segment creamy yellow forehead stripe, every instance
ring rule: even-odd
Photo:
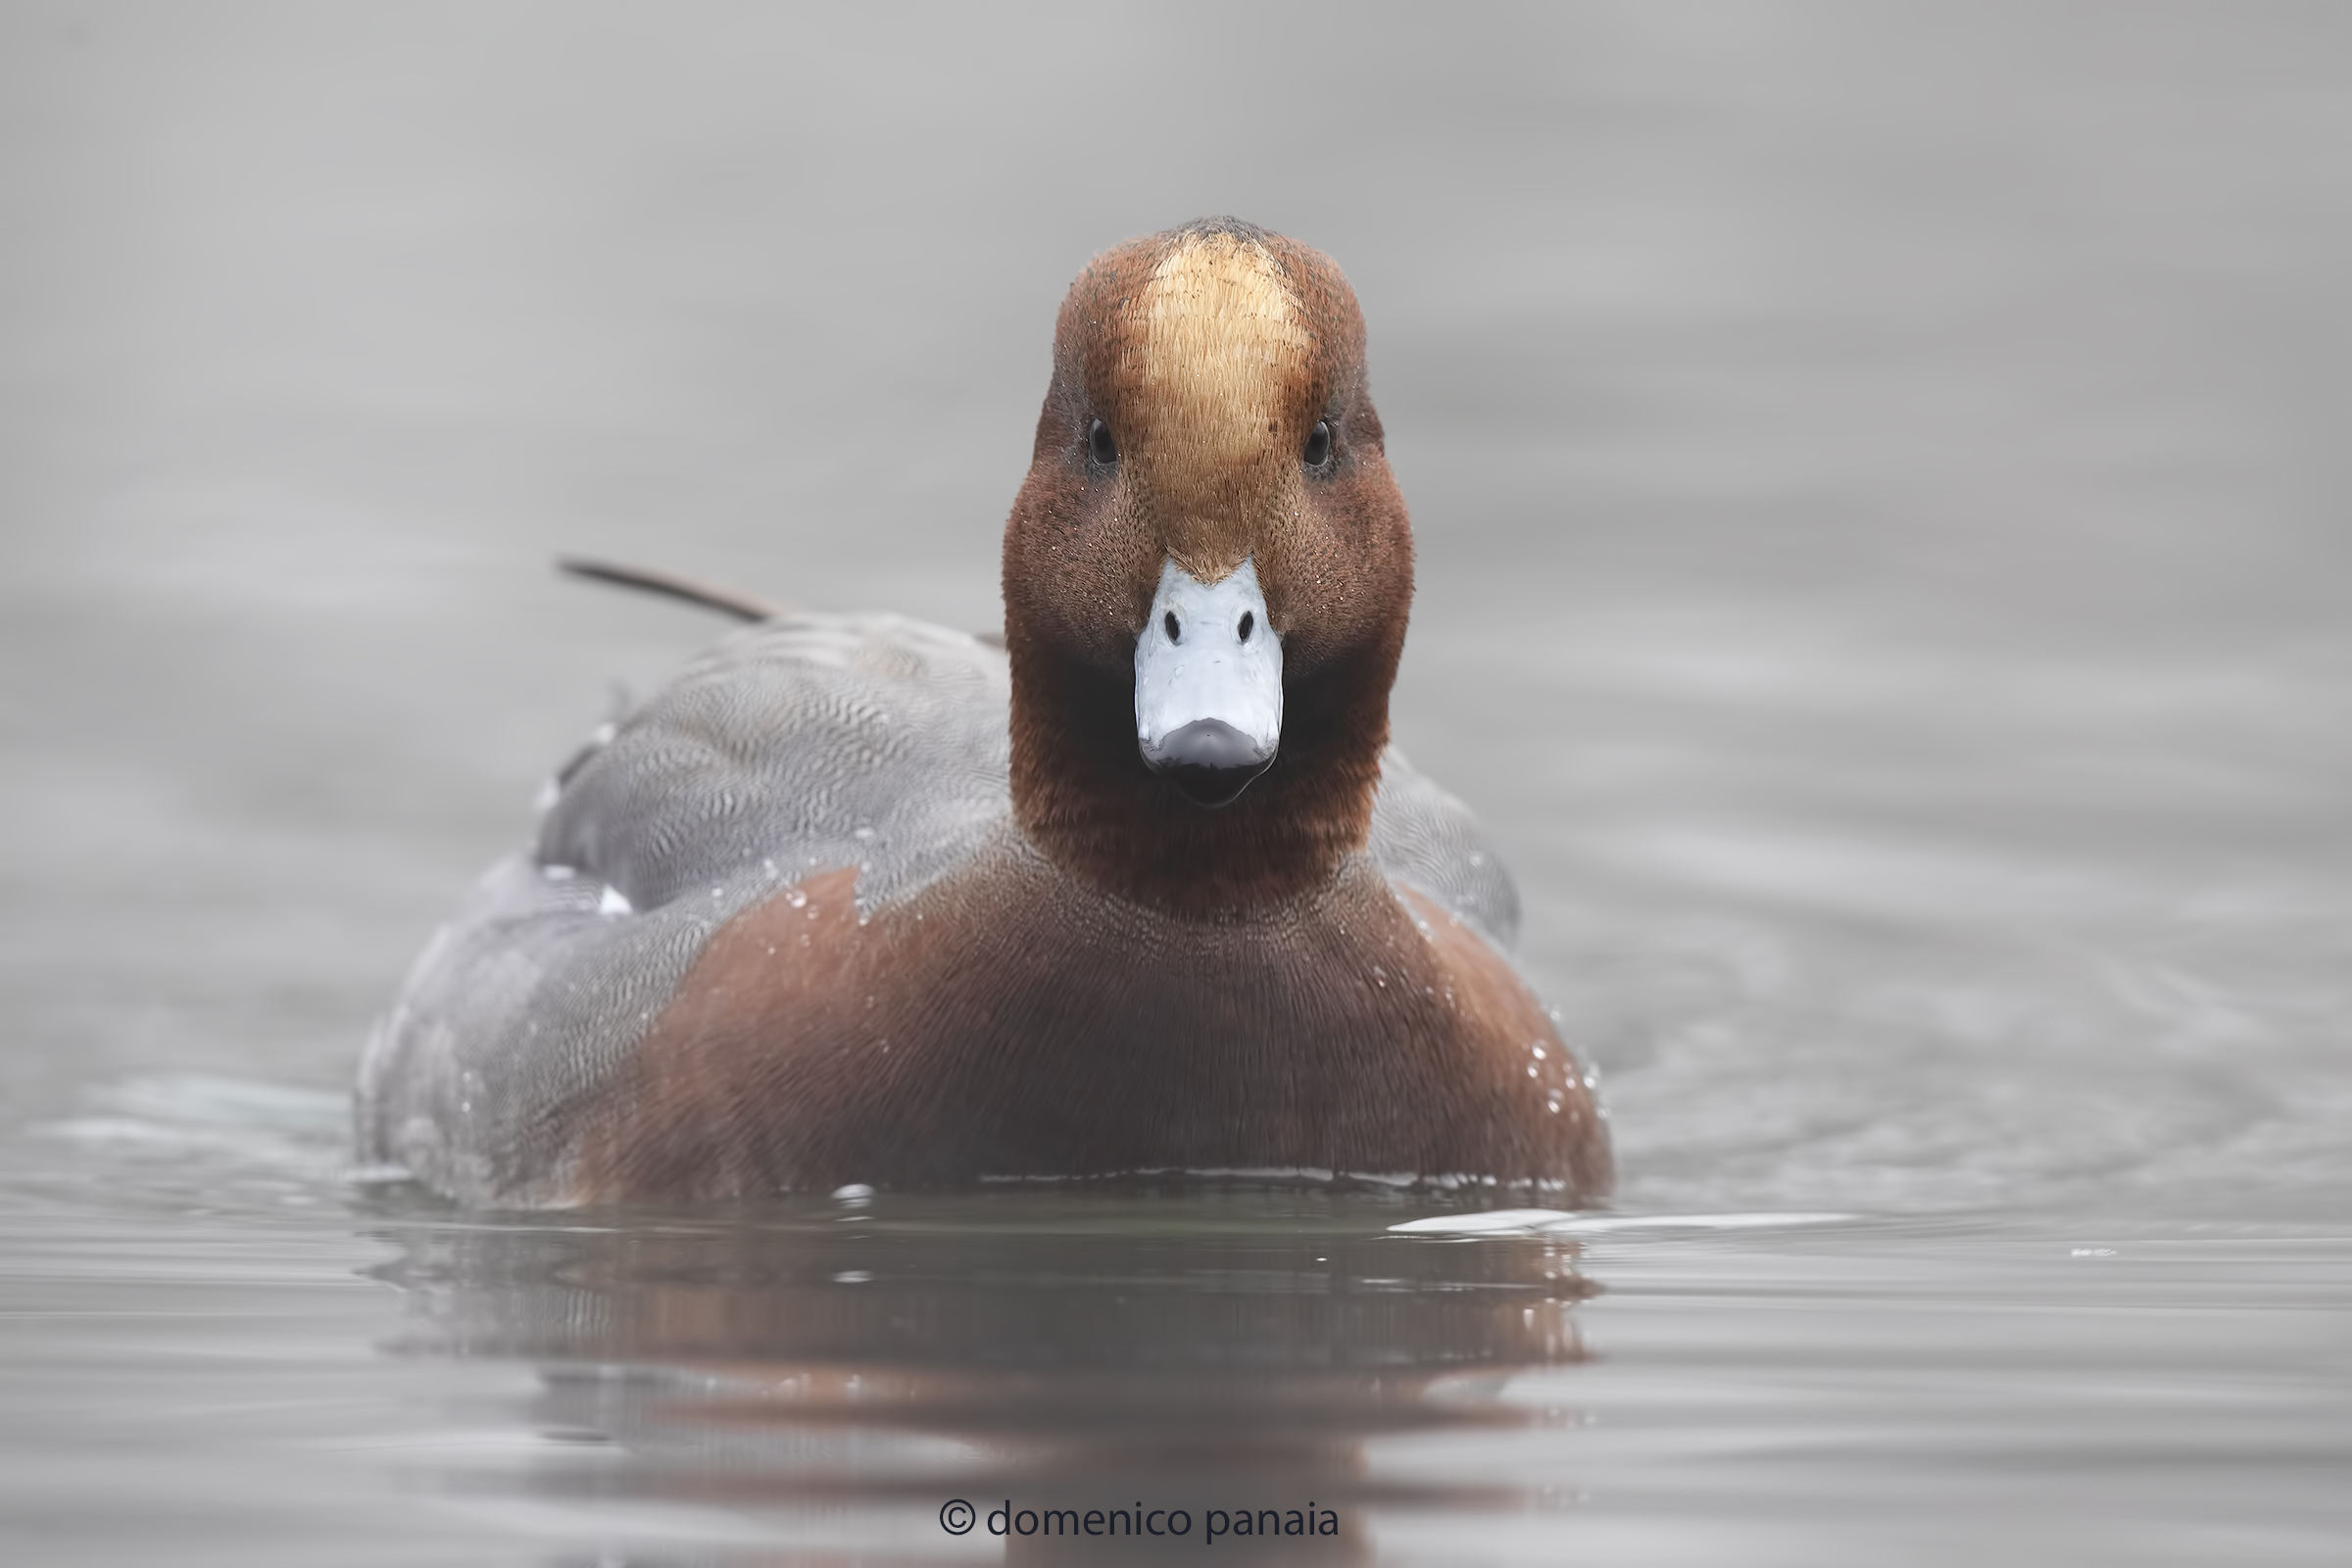
[[[1195,431],[1200,436],[1262,437],[1267,421],[1277,414],[1287,366],[1311,348],[1311,338],[1298,318],[1298,307],[1275,259],[1256,242],[1229,235],[1189,236],[1160,261],[1140,296],[1145,323],[1142,383],[1151,398],[1156,420]]]
[[[1264,247],[1245,237],[1215,233],[1185,236],[1158,264],[1137,299],[1143,323],[1138,384],[1144,419],[1133,454],[1178,552],[1199,558],[1184,564],[1210,581],[1239,565],[1233,547],[1246,523],[1235,512],[1267,462],[1290,445],[1280,431],[1284,393],[1314,341],[1278,262]]]

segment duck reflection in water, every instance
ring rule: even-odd
[[[418,1353],[538,1362],[544,1386],[528,1418],[544,1434],[596,1446],[598,1464],[533,1471],[532,1490],[604,1502],[702,1504],[772,1522],[776,1545],[726,1561],[831,1561],[842,1546],[884,1544],[913,1558],[1003,1553],[1005,1562],[1123,1562],[1200,1552],[1217,1510],[1216,1562],[1371,1561],[1370,1509],[1518,1509],[1528,1501],[1507,1488],[1413,1482],[1366,1462],[1370,1439],[1524,1424],[1541,1416],[1496,1397],[1513,1371],[1582,1359],[1572,1305],[1592,1289],[1574,1269],[1574,1245],[1513,1238],[1448,1243],[1385,1234],[1405,1212],[1391,1200],[1326,1195],[1060,1192],[766,1205],[723,1213],[634,1214],[589,1227],[529,1222],[451,1225],[416,1214],[387,1236],[404,1253],[383,1275],[410,1292],[423,1330],[403,1348]],[[1110,1536],[1114,1510],[1132,1527],[1136,1510],[1185,1513],[1183,1535]],[[944,1504],[971,1502],[973,1524],[959,1537],[940,1521]]]

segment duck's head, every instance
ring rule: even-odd
[[[1236,220],[1204,220],[1097,257],[1064,298],[1031,467],[1005,533],[1006,641],[1013,660],[1015,810],[1033,840],[1115,884],[1185,881],[1233,884],[1244,868],[1142,867],[1154,852],[1132,841],[1138,832],[1196,857],[1271,856],[1269,892],[1307,877],[1362,844],[1411,592],[1411,535],[1366,386],[1362,315],[1344,276],[1322,254]]]

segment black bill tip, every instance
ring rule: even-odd
[[[1271,748],[1264,749],[1241,730],[1216,718],[1202,718],[1186,723],[1168,734],[1154,747],[1143,747],[1144,760],[1154,771],[1174,784],[1195,805],[1212,808],[1228,805],[1272,764],[1275,753]]]

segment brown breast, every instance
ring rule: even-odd
[[[1137,1170],[1275,1167],[1563,1180],[1582,1197],[1607,1190],[1607,1138],[1589,1092],[1544,1012],[1504,959],[1442,907],[1391,886],[1364,857],[1316,894],[1232,919],[1179,918],[1087,889],[1007,831],[965,866],[906,901],[861,917],[850,869],[817,875],[740,915],[715,935],[627,1062],[592,1102],[570,1109],[572,1200],[737,1196],[862,1182],[925,1186],[994,1175],[1076,1175]]]

